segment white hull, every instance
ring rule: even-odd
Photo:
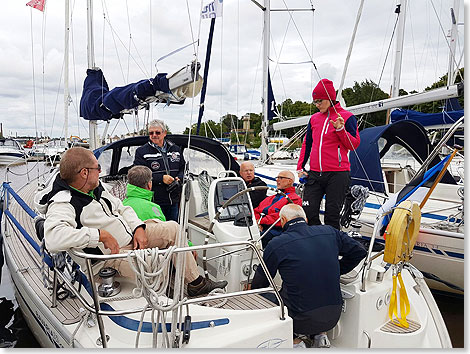
[[[444,219],[456,213],[462,202],[456,193],[460,185],[450,186],[439,185],[434,192],[423,210],[422,225],[411,262],[421,271],[433,274],[444,280],[464,289],[464,242],[463,226],[456,232],[447,231],[431,228]],[[358,221],[362,226],[359,232],[366,237],[370,237],[378,208],[386,198],[370,195],[363,211]],[[279,164],[267,165],[256,167],[256,174],[269,185],[275,187],[275,177],[281,170],[291,170],[296,176],[296,183],[298,179],[295,172],[296,165]],[[426,279],[429,286],[434,289],[446,292],[462,293],[434,280]],[[395,182],[403,185],[408,181],[395,178]],[[401,188],[397,183],[395,190]],[[323,209],[322,205],[321,214]]]
[[[0,152],[0,165],[9,165],[22,164],[27,162],[26,155],[21,153],[6,153]]]

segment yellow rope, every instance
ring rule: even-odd
[[[402,279],[401,272],[399,272],[398,275],[393,275],[393,288],[390,301],[389,312],[389,317],[392,322],[398,326],[408,328],[409,325],[406,318],[410,312],[410,305],[409,301],[404,284]],[[400,296],[400,311],[398,311],[397,290],[397,277],[400,284],[400,290],[399,288]]]

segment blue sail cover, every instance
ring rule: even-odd
[[[391,124],[364,129],[360,133],[361,144],[355,151],[350,152],[351,174],[351,185],[357,184],[367,187],[372,191],[384,193],[385,189],[381,165],[380,160],[394,144],[402,146],[416,159],[420,162],[423,162],[431,152],[431,145],[425,129],[420,123],[410,120],[402,120]],[[447,171],[441,182],[448,183],[456,183]],[[379,151],[379,138],[385,139],[385,146]],[[431,167],[440,161],[437,155],[431,164]]]
[[[464,115],[464,110],[444,111],[437,113],[424,113],[415,111],[413,110],[397,109],[391,112],[391,123],[396,122],[402,120],[412,120],[416,121],[420,123],[424,126],[447,125],[451,125],[453,124]]]
[[[157,74],[154,78],[146,79],[110,90],[103,74],[101,70],[88,69],[86,78],[84,82],[82,96],[80,102],[80,114],[84,119],[91,120],[107,120],[120,117],[123,110],[132,109],[138,106],[142,100],[155,95],[157,91],[170,92],[166,73]]]

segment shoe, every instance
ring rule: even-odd
[[[218,288],[221,289],[225,288],[228,283],[227,281],[212,281],[211,279],[203,278],[203,280],[198,285],[194,285],[188,284],[187,288],[188,296],[191,297],[206,295],[212,291],[213,290]]]
[[[306,348],[306,345],[304,341],[300,341],[300,342],[295,344],[294,342],[293,347],[294,348]]]
[[[319,334],[314,336],[314,340],[313,345],[314,348],[330,348],[330,342],[326,334]]]

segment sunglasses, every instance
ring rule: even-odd
[[[149,135],[151,136],[154,135],[158,136],[162,134],[162,132],[160,131],[149,131]]]
[[[277,176],[276,179],[287,179],[291,180],[291,178],[289,177],[281,176]]]
[[[324,101],[321,99],[315,99],[317,100],[313,100],[313,104],[318,105],[322,103]]]
[[[101,166],[102,165],[98,164],[98,167],[84,167],[77,172],[78,173],[80,173],[82,169],[93,170],[99,170],[97,171],[101,172]]]

